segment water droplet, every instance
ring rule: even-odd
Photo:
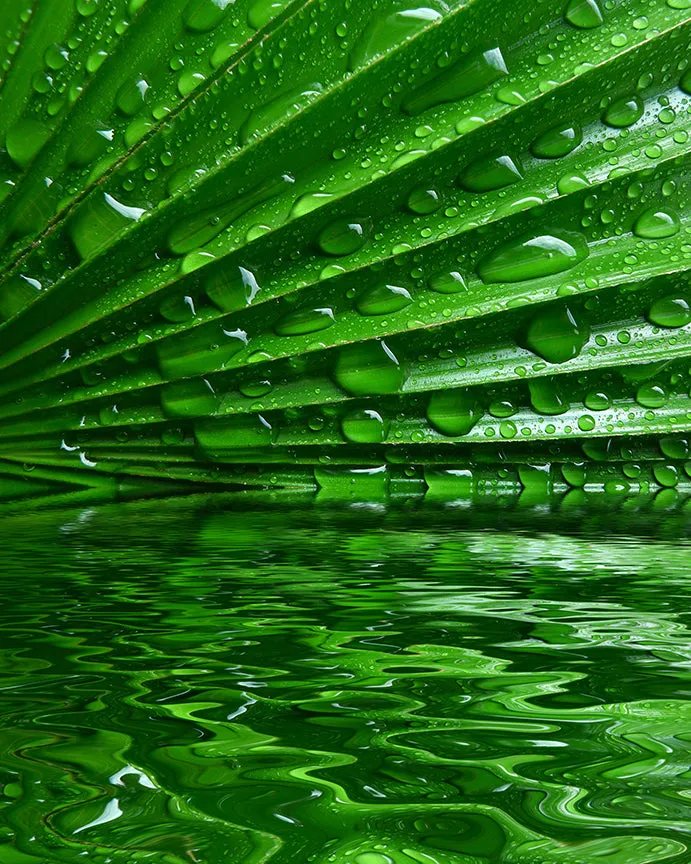
[[[322,230],[318,239],[318,243],[323,252],[329,255],[338,256],[349,255],[361,248],[365,244],[366,234],[363,223],[344,218],[335,221]]]
[[[565,271],[574,267],[588,256],[588,246],[584,237],[579,232],[563,231],[558,234],[548,234],[513,240],[483,258],[478,265],[478,274],[484,283],[516,282],[539,278]]]
[[[5,141],[5,146],[8,154],[14,163],[20,168],[26,168],[32,161],[47,140],[50,134],[49,128],[39,121],[32,119],[22,119],[14,124],[7,133]]]
[[[288,92],[280,95],[264,104],[254,108],[240,130],[240,140],[243,145],[253,138],[259,135],[280,122],[293,116],[302,110],[322,92],[322,85],[318,83],[313,83],[299,88],[293,88]]]
[[[636,235],[642,238],[649,239],[661,239],[673,236],[679,232],[680,228],[680,224],[678,216],[674,213],[660,210],[654,207],[651,207],[643,212],[635,222],[633,230]]]
[[[460,174],[458,180],[459,185],[467,191],[479,193],[503,188],[523,178],[521,171],[520,164],[509,155],[482,158],[468,165]]]
[[[263,27],[284,9],[289,0],[254,0],[249,8],[247,17],[249,25],[255,29],[259,29]]]
[[[164,378],[196,377],[212,370],[223,368],[230,359],[247,345],[248,341],[246,332],[242,330],[225,330],[221,321],[212,321],[207,324],[195,327],[189,330],[164,339],[156,344],[156,350],[159,368]]]
[[[600,26],[603,22],[603,18],[602,13],[596,0],[570,0],[565,11],[565,18],[574,26],[581,29],[591,29]]]
[[[118,92],[116,99],[117,108],[126,116],[134,116],[141,110],[144,104],[149,85],[143,77],[138,77],[137,80],[131,83],[126,83]]]
[[[205,416],[215,413],[219,404],[219,399],[210,383],[205,378],[172,382],[161,387],[160,397],[162,409],[166,417],[171,418]]]
[[[355,307],[360,314],[367,316],[375,316],[395,313],[409,305],[413,299],[410,294],[405,288],[387,284],[382,284],[369,289],[362,293],[355,302]]]
[[[349,68],[353,71],[364,66],[376,57],[385,53],[390,49],[413,37],[427,27],[439,21],[442,17],[440,13],[434,9],[427,7],[420,7],[394,12],[379,18],[370,18],[370,22],[365,28],[362,34],[353,47],[349,60]]]
[[[455,437],[464,435],[471,431],[483,414],[482,408],[472,393],[464,388],[452,390],[436,391],[431,395],[427,408],[427,418],[432,426],[442,435]]]
[[[467,290],[467,283],[465,278],[459,271],[452,271],[450,272],[441,272],[436,274],[429,279],[428,284],[429,288],[434,291],[441,294],[456,294]]]
[[[350,394],[356,396],[396,393],[402,386],[404,379],[404,370],[398,359],[382,339],[370,342],[356,343],[344,346],[339,351],[334,373],[334,378],[337,384]]]
[[[640,96],[636,95],[629,97],[624,97],[616,100],[610,104],[603,114],[603,122],[615,128],[621,128],[631,126],[641,118],[644,108],[643,102]]]
[[[410,194],[407,200],[407,206],[413,213],[424,215],[431,214],[440,208],[442,203],[440,196],[434,189],[423,187],[416,187]]]
[[[648,313],[648,318],[650,322],[661,327],[672,328],[676,328],[684,326],[691,321],[691,309],[687,301],[682,298],[672,296],[668,296],[656,300],[651,307]]]
[[[647,382],[640,386],[636,394],[636,400],[641,406],[652,409],[661,407],[665,405],[667,401],[667,395],[663,387],[657,384],[651,382]]]
[[[534,155],[540,158],[547,158],[551,159],[560,158],[572,152],[582,142],[582,133],[580,127],[569,125],[561,125],[549,130],[533,141],[531,148]]]
[[[585,325],[578,322],[574,315],[567,306],[560,306],[546,309],[535,316],[528,328],[526,335],[526,347],[543,358],[548,362],[557,364],[566,362],[576,357],[588,339],[590,334],[589,328]]]
[[[224,10],[235,0],[189,0],[182,13],[183,23],[188,30],[198,33],[208,32],[220,24],[224,17]]]
[[[509,73],[501,51],[498,47],[463,59],[421,86],[402,102],[402,110],[411,115],[417,115],[433,107],[444,103],[457,101],[480,91]]]
[[[653,474],[657,482],[662,486],[668,488],[672,488],[676,486],[679,480],[678,473],[678,469],[673,465],[667,465],[656,463],[653,464]]]
[[[83,260],[91,257],[111,243],[127,226],[139,221],[145,213],[145,209],[125,205],[106,192],[102,195],[88,199],[77,211],[70,225],[70,233],[75,246]]]
[[[332,308],[324,308],[308,308],[296,310],[283,317],[275,324],[274,330],[278,336],[292,336],[305,335],[324,330],[332,326],[335,322]]]
[[[307,193],[298,198],[293,205],[291,212],[291,218],[298,218],[307,214],[313,211],[329,201],[334,196],[329,193]]]
[[[354,443],[379,443],[384,441],[388,434],[389,424],[378,411],[370,409],[355,409],[344,416],[341,422],[342,431],[345,438]]]
[[[565,413],[570,408],[570,403],[563,395],[558,381],[552,378],[535,378],[528,382],[531,404],[535,411],[542,415],[555,416]]]
[[[245,267],[240,266],[218,270],[210,277],[205,286],[206,294],[219,309],[224,312],[237,311],[252,303],[260,289],[254,273]]]

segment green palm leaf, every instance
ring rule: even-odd
[[[583,489],[623,493],[688,485],[689,396],[691,89],[689,0],[589,0],[512,2],[431,0],[426,6],[375,0],[364,9],[350,0],[32,0],[6,0],[0,15],[0,425],[0,496],[57,495],[64,489],[149,494],[192,488],[290,487],[339,496],[537,494]]]

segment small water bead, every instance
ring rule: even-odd
[[[449,272],[441,272],[436,274],[429,279],[428,284],[429,288],[434,291],[441,294],[455,294],[467,291],[467,283],[465,278],[459,271],[451,271]]]
[[[382,17],[377,17],[375,13],[352,49],[349,59],[349,67],[352,72],[364,66],[377,56],[384,54],[392,48],[413,37],[423,30],[441,19],[441,13],[428,5],[394,12]]]
[[[387,437],[389,429],[389,423],[378,411],[371,409],[356,409],[343,416],[341,423],[341,429],[346,439],[354,443],[366,443],[371,444],[383,442]]]
[[[294,311],[281,318],[274,326],[275,334],[282,336],[294,336],[305,335],[321,331],[330,327],[335,323],[333,309],[326,307],[321,308],[307,308]]]
[[[367,316],[376,316],[396,313],[409,305],[413,299],[410,293],[403,287],[387,284],[382,284],[369,289],[362,293],[355,302],[355,307],[360,314]]]
[[[478,193],[501,189],[523,179],[520,163],[509,155],[501,155],[479,159],[467,166],[460,174],[458,180],[459,185],[467,191]]]
[[[535,157],[553,159],[560,158],[569,154],[582,143],[582,132],[580,127],[570,125],[564,126],[560,125],[544,133],[532,142],[531,151]]]
[[[464,58],[421,86],[402,102],[402,110],[408,114],[415,116],[435,106],[449,102],[454,102],[481,91],[502,77],[509,73],[500,48],[496,47],[492,49]]]
[[[677,328],[687,325],[691,320],[691,308],[688,302],[683,298],[672,296],[666,296],[655,301],[648,312],[647,316],[650,322],[658,326],[668,328]]]
[[[396,356],[383,340],[375,340],[370,342],[356,343],[344,346],[339,350],[334,371],[334,378],[337,384],[350,394],[355,396],[374,395],[383,395],[398,392],[404,381],[404,368]]]
[[[363,223],[344,218],[335,221],[322,230],[318,238],[318,244],[324,253],[333,256],[344,256],[352,254],[363,246],[366,240],[366,232]]]
[[[426,416],[432,427],[442,435],[454,437],[461,436],[468,434],[481,418],[483,414],[483,409],[472,392],[466,389],[454,389],[433,392],[428,402]]]
[[[624,97],[616,100],[609,105],[605,111],[602,118],[604,123],[615,128],[623,128],[631,126],[641,118],[644,110],[644,105],[640,96],[636,95],[628,97]]]
[[[91,17],[97,10],[99,0],[76,0],[76,8],[79,15],[83,17]]]
[[[691,68],[684,73],[679,83],[679,87],[686,93],[691,95]]]
[[[586,472],[585,463],[569,463],[561,466],[561,472],[564,479],[569,485],[575,488],[580,488],[584,486],[586,481]]]
[[[578,232],[562,231],[557,234],[548,234],[518,238],[510,241],[481,260],[478,266],[478,274],[484,283],[516,282],[529,280],[555,274],[572,268],[585,259],[588,255],[588,246],[584,236]]]
[[[640,386],[635,397],[639,405],[648,408],[659,408],[665,405],[667,401],[667,394],[663,387],[657,384],[648,382]]]
[[[633,230],[636,235],[645,239],[663,239],[676,235],[680,229],[680,224],[679,217],[673,212],[660,210],[654,207],[651,207],[644,211],[637,219],[634,225]]]
[[[574,26],[580,29],[592,29],[600,26],[603,22],[603,17],[599,6],[597,0],[569,0],[564,13],[566,19]]]
[[[436,211],[441,207],[442,203],[441,197],[437,191],[433,189],[424,187],[416,187],[410,194],[407,200],[407,207],[414,213],[422,215],[430,214]]]
[[[525,339],[526,347],[550,363],[558,364],[566,362],[577,357],[590,335],[589,326],[579,322],[567,306],[560,305],[557,307],[549,308],[539,314],[533,319],[528,328]]]

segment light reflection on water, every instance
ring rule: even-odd
[[[540,508],[500,512],[438,508],[349,508],[257,506],[220,500],[129,503],[68,511],[20,512],[4,517],[4,571],[0,579],[0,863],[39,862],[326,862],[362,864],[640,864],[691,861],[691,646],[688,629],[691,552],[684,513],[594,511],[554,514]]]

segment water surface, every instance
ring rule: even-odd
[[[554,513],[540,507],[488,512],[459,508],[261,506],[221,497],[8,514],[3,518],[3,568],[0,585],[0,864],[151,861],[155,864],[289,862],[348,864],[638,864],[691,861],[691,643],[688,637],[691,551],[684,512],[590,510]]]

